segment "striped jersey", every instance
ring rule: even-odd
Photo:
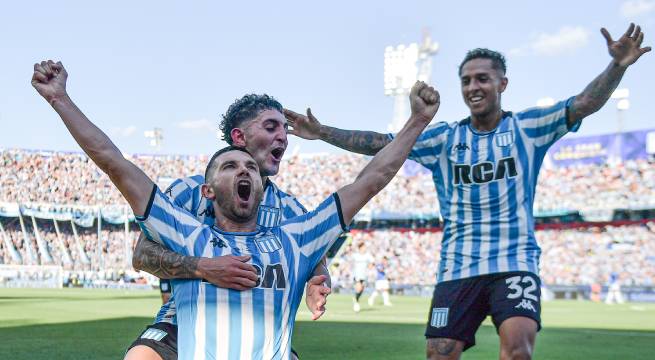
[[[419,137],[409,156],[413,160],[423,165],[432,172],[444,223],[440,265],[437,275],[437,282],[454,280],[487,274],[512,271],[526,271],[538,274],[538,265],[541,250],[535,239],[534,232],[533,203],[539,170],[549,147],[569,131],[577,131],[582,120],[577,121],[570,129],[567,125],[568,108],[573,101],[573,97],[549,107],[529,109],[518,113],[505,112],[497,128],[489,132],[479,132],[472,127],[470,118],[450,124],[441,121],[429,126]]]
[[[215,221],[214,211],[212,202],[202,196],[201,187],[204,182],[204,176],[196,175],[176,180],[166,189],[165,194],[178,206],[193,214],[199,221],[207,225],[213,225]],[[278,225],[281,221],[301,215],[308,212],[295,197],[282,191],[268,179],[265,184],[264,192],[258,215],[258,225],[265,227],[273,227]],[[155,319],[155,323],[162,322],[176,324],[176,310],[174,296],[169,301],[161,307]],[[175,285],[175,278],[170,281]]]
[[[333,193],[312,212],[286,220],[273,227],[258,227],[257,231],[248,233],[232,233],[223,231],[215,226],[201,223],[194,215],[175,205],[155,186],[148,206],[144,216],[138,218],[139,224],[149,238],[181,254],[191,256],[213,257],[225,255],[251,255],[250,263],[256,268],[259,275],[258,283],[253,289],[242,291],[220,288],[201,280],[178,280],[172,288],[177,307],[178,341],[178,359],[291,359],[291,340],[296,312],[301,301],[305,283],[329,248],[346,229],[342,215],[338,195]]]

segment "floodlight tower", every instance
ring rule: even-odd
[[[408,95],[414,83],[418,80],[429,82],[432,71],[432,56],[436,54],[439,47],[438,43],[432,41],[429,32],[424,28],[422,41],[420,45],[415,43],[409,45],[386,46],[384,56],[384,91],[385,95],[394,97],[394,108],[392,121],[389,127],[389,131],[395,132],[401,129],[407,119],[408,113]]]
[[[152,130],[148,130],[143,133],[145,137],[150,139],[149,145],[153,147],[158,153],[161,149],[161,147],[163,140],[163,130],[160,128],[155,128]]]

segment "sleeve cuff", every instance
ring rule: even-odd
[[[154,200],[156,194],[158,189],[156,184],[153,184],[153,188],[146,208],[143,215],[138,217],[135,213],[135,219],[138,221],[142,222],[146,220],[149,216]]]
[[[577,132],[579,129],[581,125],[583,119],[576,119],[574,123],[570,126],[568,126],[568,122],[570,107],[575,99],[575,96],[573,96],[568,99],[567,99],[565,104],[566,110],[566,115],[565,113],[567,124],[567,130],[570,132]]]
[[[332,194],[334,195],[335,203],[337,208],[337,212],[339,217],[340,224],[343,231],[346,232],[349,230],[348,226],[346,225],[343,217],[341,205],[339,196],[336,192]]]

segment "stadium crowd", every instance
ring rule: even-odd
[[[541,265],[543,281],[547,284],[564,284],[569,285],[605,283],[611,272],[620,272],[624,284],[655,285],[655,223],[650,222],[644,225],[612,226],[536,231],[537,238],[543,249]],[[98,205],[124,204],[124,200],[105,176],[83,154],[17,150],[2,150],[0,154],[3,170],[0,174],[0,202],[16,202],[24,204]],[[39,235],[43,240],[40,247],[28,217],[24,217],[28,236],[26,241],[17,218],[0,218],[9,242],[20,255],[24,263],[46,264],[48,258],[68,271],[76,272],[78,278],[96,277],[106,279],[122,278],[130,269],[130,252],[139,233],[133,228],[126,234],[122,226],[104,226],[98,239],[97,228],[77,227],[75,236],[70,222],[60,222],[60,239],[51,221],[37,221]],[[535,212],[568,209],[587,211],[604,208],[655,207],[655,161],[629,161],[615,166],[595,165],[543,169],[539,179],[535,208]],[[434,232],[378,230],[373,232],[357,231],[333,261],[332,274],[335,284],[351,285],[351,257],[355,244],[362,242],[369,244],[368,249],[378,260],[385,256],[389,259],[388,275],[395,284],[433,284],[439,259],[441,232]],[[337,155],[287,156],[279,175],[273,179],[283,189],[297,195],[306,208],[312,208],[333,191],[354,178],[367,161],[367,157],[349,154]],[[404,212],[407,217],[439,213],[431,176],[421,172],[410,175],[402,172],[362,211],[365,217]],[[131,156],[132,160],[163,186],[182,175],[203,174],[207,156]],[[0,260],[5,264],[17,263],[5,241],[0,241]],[[102,274],[90,275],[84,272],[101,270]],[[430,269],[423,272],[415,269]]]

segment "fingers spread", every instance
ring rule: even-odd
[[[625,32],[623,36],[628,37],[630,37],[635,28],[635,27],[634,23],[631,23],[628,28],[626,32]]]
[[[603,28],[601,28],[601,32],[605,39],[606,39],[607,45],[609,45],[614,42],[613,41],[613,40],[607,29]]]

